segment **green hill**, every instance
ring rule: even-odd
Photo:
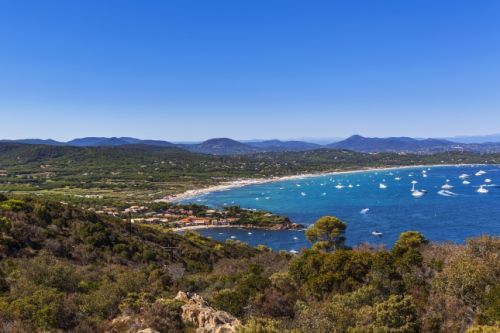
[[[384,167],[406,165],[456,163],[500,163],[500,155],[465,153],[443,153],[431,155],[420,155],[387,153],[375,154],[358,153],[346,150],[321,149],[301,152],[279,152],[232,156],[215,156],[188,152],[177,148],[133,145],[114,147],[69,147],[4,143],[0,147],[0,191],[29,192],[54,196],[59,199],[70,200],[75,197],[79,200],[95,201],[91,196],[103,196],[99,201],[134,201],[149,200],[180,192],[241,178],[257,178],[298,174],[308,172],[318,172],[348,170],[372,167]]]

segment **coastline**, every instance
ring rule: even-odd
[[[300,225],[300,228],[282,228],[268,227],[256,226],[249,224],[237,225],[196,225],[174,228],[170,229],[174,232],[181,232],[194,230],[213,229],[258,229],[271,231],[294,230],[298,231],[305,230],[304,226]]]
[[[167,196],[155,201],[162,202],[168,202],[177,203],[184,200],[193,199],[200,196],[215,192],[226,191],[232,189],[253,185],[277,182],[310,178],[333,175],[347,174],[351,174],[364,172],[385,171],[407,169],[433,167],[449,167],[474,166],[486,165],[484,164],[433,164],[431,165],[412,165],[388,167],[373,167],[350,170],[317,172],[318,173],[306,173],[294,175],[266,178],[253,178],[239,179],[203,188],[190,190],[174,195]]]

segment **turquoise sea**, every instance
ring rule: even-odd
[[[207,194],[186,200],[218,208],[228,205],[239,205],[244,208],[266,210],[289,216],[292,221],[306,225],[310,225],[321,216],[328,215],[337,216],[347,223],[347,244],[352,246],[364,243],[384,245],[390,247],[402,231],[413,230],[421,231],[429,240],[440,241],[464,242],[467,238],[484,234],[500,235],[500,170],[498,165],[479,166],[452,166],[417,167],[379,171],[372,171],[320,176],[253,185]],[[253,245],[264,244],[276,250],[297,251],[310,245],[304,237],[304,231],[272,231],[253,229],[240,229],[229,228],[198,230],[200,234],[219,240],[236,239]],[[416,181],[415,189],[427,191],[422,197],[412,196],[412,181]],[[477,193],[481,184],[489,193]],[[379,236],[373,235],[374,230],[383,234]],[[468,174],[469,178],[458,178],[463,174]]]

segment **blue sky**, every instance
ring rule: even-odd
[[[230,137],[238,139],[267,138],[344,137],[355,133],[371,136],[404,135],[422,137],[438,137],[500,133],[500,1],[421,0],[311,1],[275,0],[179,1],[2,0],[0,6],[0,138],[40,137],[64,140],[84,136],[127,136],[173,140],[198,140],[213,137]]]

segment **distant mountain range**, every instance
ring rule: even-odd
[[[358,135],[354,135],[342,141],[327,145],[328,148],[345,149],[362,152],[428,152],[428,153],[458,149],[464,149],[461,145],[450,141],[439,139],[424,139],[420,140],[408,137],[373,138],[369,138]]]
[[[447,138],[446,139],[454,142],[465,143],[496,143],[500,142],[500,134],[489,134],[491,135],[475,136],[458,136]]]
[[[470,143],[463,143],[442,139],[418,139],[406,137],[372,138],[354,135],[347,139],[324,145],[302,141],[289,141],[271,140],[242,142],[227,138],[216,138],[198,143],[176,143],[160,140],[145,140],[129,137],[91,137],[79,138],[64,142],[52,140],[33,139],[11,140],[4,140],[0,142],[13,142],[27,144],[34,144],[58,146],[95,147],[101,146],[106,147],[132,145],[144,145],[158,147],[175,147],[197,153],[220,155],[232,155],[249,154],[265,152],[304,151],[326,148],[331,149],[343,149],[370,153],[385,152],[418,153],[426,154],[438,152],[455,151],[500,152],[500,142]]]

